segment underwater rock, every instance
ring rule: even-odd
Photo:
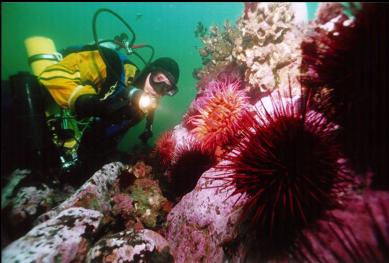
[[[232,197],[228,198],[231,194],[233,190],[221,191],[216,189],[218,182],[209,182],[207,176],[218,176],[214,169],[210,169],[201,176],[195,189],[184,196],[168,215],[167,222],[166,238],[169,243],[176,262],[224,262],[225,259],[236,258],[239,252],[235,250],[236,234],[234,228],[238,219],[239,214],[234,211],[241,205],[245,198]]]
[[[6,186],[2,188],[1,195],[1,207],[2,209],[6,207],[11,200],[14,192],[16,188],[22,180],[26,177],[31,174],[31,170],[23,169],[24,170],[19,169],[17,169],[13,171],[9,177],[8,182]]]
[[[166,238],[170,245],[172,253],[177,262],[185,262],[189,261],[198,262],[219,262],[244,260],[250,262],[256,262],[263,257],[260,251],[250,248],[238,237],[237,228],[239,216],[242,211],[242,206],[247,202],[247,198],[230,196],[235,190],[222,189],[216,190],[218,182],[207,179],[218,177],[218,173],[212,168],[202,176],[195,190],[184,196],[168,215],[168,225],[166,233]],[[349,193],[343,200],[342,208],[327,211],[325,215],[311,226],[306,227],[296,239],[292,246],[286,250],[280,251],[278,256],[268,259],[280,262],[287,262],[292,259],[298,262],[316,262],[323,258],[330,262],[355,262],[364,258],[368,262],[387,262],[388,258],[389,238],[388,226],[389,196],[388,192],[376,192],[367,190],[364,194]]]
[[[55,208],[39,217],[39,222],[43,222],[54,217],[62,211],[71,207],[81,207],[96,210],[100,212],[104,215],[104,224],[114,219],[123,221],[125,229],[149,227],[152,228],[159,227],[163,218],[166,216],[167,212],[165,208],[168,200],[164,197],[157,181],[147,178],[151,173],[151,167],[139,161],[135,166],[129,167],[119,162],[105,165],[98,171],[68,199]]]
[[[2,227],[4,227],[4,239],[2,239],[2,247],[24,235],[35,225],[35,220],[42,214],[48,211],[66,199],[73,191],[68,185],[62,186],[63,189],[51,188],[45,184],[34,184],[34,186],[20,187],[27,184],[21,181],[32,172],[29,170],[23,170],[17,169],[12,174],[9,182],[6,187],[3,188],[2,197]]]
[[[37,222],[36,221],[39,216],[48,211],[61,202],[74,191],[66,185],[62,189],[50,188],[44,184],[39,184],[41,185],[20,188],[8,203],[6,207],[2,211],[2,218],[5,220],[1,223],[6,226],[6,231],[5,235],[9,238],[8,242],[16,239],[27,233]]]
[[[16,225],[27,220],[31,221],[35,219],[39,214],[48,210],[52,206],[51,201],[51,197],[53,194],[53,190],[49,188],[45,185],[43,185],[43,189],[39,189],[33,186],[29,187],[24,187],[19,190],[14,198],[12,199],[11,204],[12,208],[10,212],[7,216],[12,224]]]
[[[161,190],[157,181],[146,178],[137,179],[129,189],[131,198],[133,201],[133,212],[136,218],[140,220],[144,226],[151,228],[158,227],[159,222],[161,218],[166,214],[164,211],[164,206],[168,201],[163,195]]]
[[[7,201],[7,205],[2,210],[2,227],[4,227],[4,240],[2,237],[2,246],[8,245],[8,244],[26,234],[34,225],[34,221],[38,216],[52,208],[55,205],[54,194],[53,190],[44,185],[39,188],[34,186],[21,188]]]
[[[175,262],[169,251],[169,244],[162,236],[155,232],[150,230],[145,229],[138,231],[126,231],[105,237],[97,242],[92,249],[89,250],[86,262]]]
[[[70,208],[61,212],[55,217],[35,227],[24,236],[7,246],[2,252],[2,262],[83,262],[88,251],[88,245],[99,226],[103,216],[100,212],[81,208]]]
[[[120,192],[119,185],[119,177],[123,171],[127,168],[124,164],[117,162],[105,165],[81,186],[75,193],[62,203],[48,213],[42,215],[39,219],[40,222],[45,221],[66,209],[72,207],[82,207],[99,211],[105,214],[109,214],[112,208],[110,202],[111,197],[116,193]]]
[[[119,219],[122,221],[123,225],[126,230],[137,229],[143,229],[145,226],[151,228],[158,229],[165,220],[166,216],[170,209],[166,209],[169,207],[170,203],[163,195],[159,185],[158,181],[147,178],[134,179],[129,187],[122,192],[114,195],[111,202],[112,206],[112,214],[117,220]]]

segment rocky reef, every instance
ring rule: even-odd
[[[389,10],[388,5],[321,3],[315,19],[308,24],[296,18],[292,3],[246,3],[243,11],[236,24],[226,21],[224,25],[207,28],[199,21],[195,33],[204,46],[198,49],[204,65],[195,71],[197,94],[180,123],[159,138],[153,151],[131,163],[114,162],[104,166],[94,174],[78,189],[66,192],[66,201],[55,198],[55,189],[22,187],[14,191],[15,186],[26,174],[18,169],[2,199],[2,207],[8,207],[7,216],[18,222],[32,220],[31,228],[2,250],[2,260],[9,262],[35,261],[52,262],[387,262],[389,258],[389,193],[386,158],[388,154],[383,116],[388,117],[387,96],[387,40],[382,34],[388,27]]]
[[[6,247],[2,252],[2,262],[25,262],[29,261],[58,262],[83,262],[88,248],[89,240],[96,232],[101,223],[103,215],[97,211],[77,207],[64,210],[54,217],[38,225],[31,230],[24,236]]]
[[[121,232],[105,237],[97,242],[89,251],[85,262],[174,262],[174,257],[170,254],[168,242],[160,235],[150,230],[145,229],[143,230],[133,230]]]
[[[27,260],[49,262],[93,262],[100,260],[107,262],[120,259],[138,261],[156,258],[162,258],[172,261],[167,241],[158,233],[163,226],[171,206],[169,202],[163,195],[158,182],[150,178],[152,168],[141,161],[133,165],[125,165],[121,163],[113,163],[105,165],[90,178],[76,191],[60,204],[43,214],[35,213],[37,225],[26,234],[3,249],[1,258],[7,262],[23,262]],[[117,244],[123,245],[118,249]],[[21,193],[25,192],[23,187]]]

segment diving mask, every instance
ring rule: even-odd
[[[168,72],[164,70],[160,69],[152,72],[150,78],[150,83],[156,93],[162,96],[166,95],[171,96],[175,95],[178,91],[178,89],[176,85],[175,84],[175,78]]]

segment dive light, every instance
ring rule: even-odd
[[[129,100],[135,105],[143,112],[146,113],[150,111],[155,109],[158,105],[157,98],[149,94],[142,90],[135,87],[131,87],[129,94]]]

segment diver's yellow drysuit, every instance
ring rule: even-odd
[[[121,78],[126,82],[132,80],[136,74],[137,68],[128,61],[120,61],[120,57],[112,50],[104,48],[105,58],[113,65],[109,65],[108,71],[103,59],[98,50],[81,50],[77,52],[73,52],[65,56],[63,60],[56,64],[49,66],[40,74],[38,78],[40,82],[49,92],[55,101],[60,107],[74,110],[75,102],[81,95],[88,94],[96,94],[103,98],[108,92],[113,93],[114,91],[108,88],[115,84],[121,73],[119,73],[124,71],[124,78]],[[109,72],[114,70],[117,72]]]

